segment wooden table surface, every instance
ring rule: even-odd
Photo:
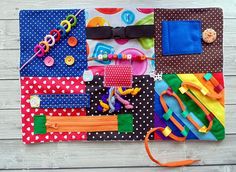
[[[0,3],[0,170],[9,171],[27,170],[34,171],[66,171],[70,172],[79,170],[84,171],[148,171],[170,171],[181,172],[193,171],[200,172],[219,171],[232,172],[236,171],[236,0],[108,0],[77,0],[77,2],[62,0],[43,0],[39,1],[31,0],[1,0]],[[90,7],[160,7],[169,8],[192,7],[221,7],[224,11],[224,70],[226,86],[226,139],[220,142],[189,141],[186,143],[164,142],[154,142],[150,145],[154,153],[161,161],[185,159],[185,158],[202,159],[199,163],[189,167],[177,168],[170,169],[157,167],[149,159],[145,151],[143,142],[79,142],[24,145],[21,140],[20,92],[18,67],[19,63],[19,10],[24,9],[41,9],[64,8],[87,8]]]

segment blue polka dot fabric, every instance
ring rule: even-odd
[[[42,57],[43,58],[36,57],[25,67],[20,72],[21,76],[49,77],[69,77],[82,76],[83,72],[87,67],[86,37],[85,22],[85,15],[83,10],[77,17],[77,24],[74,28],[73,26],[70,32],[52,47],[51,46],[49,52]],[[73,10],[24,10],[20,11],[20,67],[34,54],[34,48],[51,30],[56,28],[60,23],[63,20],[70,14],[76,14],[80,9],[75,9]],[[43,61],[48,55],[54,58],[54,65],[50,67],[46,66]],[[67,42],[70,36],[76,37],[79,43],[74,47],[70,47]],[[71,66],[67,66],[64,60],[68,56],[73,56],[75,59],[75,63]]]
[[[83,108],[90,107],[90,98],[89,94],[45,94],[43,95],[39,95],[40,101],[40,108],[77,108]]]

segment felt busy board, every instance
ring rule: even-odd
[[[152,160],[160,165],[167,166],[176,166],[192,164],[195,160],[189,160],[163,164],[153,158],[148,146],[148,140],[173,140],[181,142],[188,140],[203,140],[216,141],[224,139],[225,135],[224,82],[223,73],[223,11],[218,8],[184,9],[132,8],[128,9],[120,8],[98,8],[94,9],[42,10],[20,10],[20,71],[21,93],[22,139],[25,144],[36,143],[82,140],[94,141],[101,140],[144,140],[147,153]]]

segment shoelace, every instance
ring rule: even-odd
[[[178,167],[183,166],[190,165],[196,162],[201,161],[199,160],[185,160],[170,162],[166,163],[162,163],[153,157],[153,156],[150,150],[148,142],[149,140],[149,136],[156,131],[160,131],[167,137],[169,137],[176,141],[181,142],[185,140],[178,140],[178,136],[176,136],[168,129],[169,127],[164,128],[160,127],[157,128],[153,128],[149,131],[147,133],[144,142],[146,151],[150,159],[154,162],[160,166],[167,167]]]
[[[177,101],[182,111],[181,115],[186,118],[187,118],[190,123],[193,124],[194,127],[200,132],[206,133],[207,132],[212,128],[213,122],[213,121],[210,122],[208,127],[205,126],[205,125],[201,127],[198,125],[190,115],[190,114],[185,107],[183,103],[176,93],[175,94],[171,88],[168,88],[167,91],[163,91],[160,97],[161,103],[165,111],[166,112],[170,111],[169,110],[164,100],[163,96],[166,95],[174,97]],[[195,98],[194,96],[193,98]]]
[[[181,85],[181,87],[179,89],[182,94],[185,94],[189,96],[202,110],[206,115],[206,117],[209,122],[209,123],[208,127],[199,129],[199,132],[206,132],[210,131],[213,125],[213,123],[214,115],[209,111],[208,110],[197,98],[193,95],[192,94],[189,90],[189,88],[191,88],[195,89],[199,91],[204,95],[212,99],[216,99],[217,100],[221,98],[222,98],[223,95],[222,94],[218,94],[206,91],[207,90],[203,89],[199,86],[195,84],[188,82],[183,82]]]
[[[186,110],[182,102],[178,97],[171,89],[170,87],[169,89],[166,89],[168,90],[162,92],[160,96],[160,101],[163,108],[165,112],[165,115],[164,113],[163,117],[166,121],[169,120],[180,130],[182,135],[186,138],[188,134],[189,129],[188,128],[183,126],[176,120],[172,114],[173,112],[167,105],[164,98],[164,95],[167,95],[172,96],[176,98],[180,106],[184,113]]]

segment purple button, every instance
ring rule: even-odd
[[[50,67],[54,64],[54,60],[51,56],[47,56],[44,60],[44,64],[49,67]]]

